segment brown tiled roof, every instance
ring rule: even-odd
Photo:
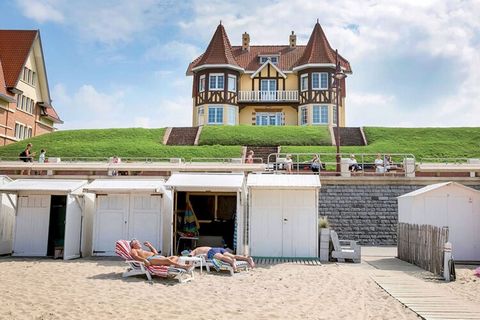
[[[3,69],[1,61],[0,62],[0,94],[6,94],[6,90],[4,76]]]
[[[38,33],[38,30],[0,30],[0,60],[3,66],[4,79],[7,87],[15,87],[19,78],[20,74],[25,63],[33,43]]]
[[[41,115],[49,118],[56,123],[63,123],[63,122],[59,117],[56,111],[53,106],[44,104],[45,103],[38,103],[41,109]]]
[[[311,35],[307,45],[298,45],[294,48],[290,48],[289,45],[260,45],[250,46],[249,50],[242,50],[242,46],[230,46],[228,38],[223,27],[220,24],[206,52],[191,62],[187,70],[187,74],[192,74],[192,69],[197,66],[208,63],[202,62],[208,59],[210,61],[217,61],[205,56],[212,56],[210,49],[214,39],[221,28],[228,43],[229,52],[225,56],[231,56],[236,63],[228,62],[228,64],[237,65],[248,71],[256,71],[261,65],[259,59],[259,55],[263,55],[274,54],[279,55],[278,67],[283,71],[291,71],[295,67],[305,64],[315,63],[331,63],[335,64],[335,51],[331,48],[319,23],[317,22]],[[351,68],[348,61],[339,55],[340,64],[349,72],[351,72]],[[220,46],[216,45],[216,55],[221,56],[222,54],[217,52]],[[226,62],[218,62],[214,63],[210,62],[207,64],[226,64]]]
[[[238,64],[232,53],[232,47],[226,32],[222,24],[219,24],[204,54],[195,60],[192,64],[192,68],[202,65],[209,64],[230,64],[228,65],[238,66]]]

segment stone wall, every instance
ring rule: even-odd
[[[397,197],[425,186],[426,185],[407,185],[363,184],[323,184],[319,196],[319,216],[327,216],[332,228],[336,230],[340,239],[358,240],[361,245],[396,245],[397,240],[396,231],[397,233],[398,212]],[[480,189],[480,186],[474,186],[474,188]]]

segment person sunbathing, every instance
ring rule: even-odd
[[[235,273],[237,271],[236,260],[245,261],[248,263],[251,268],[255,267],[254,261],[253,261],[252,257],[241,255],[237,255],[230,253],[227,249],[216,247],[211,247],[206,246],[202,247],[198,247],[191,251],[189,255],[192,256],[196,256],[206,254],[208,259],[212,259],[215,258],[231,265]]]
[[[179,264],[179,257],[175,256],[171,256],[167,257],[160,255],[156,248],[148,241],[144,242],[145,246],[151,250],[149,251],[143,250],[141,244],[136,238],[130,241],[131,250],[130,254],[134,260],[142,262],[147,266],[153,265],[164,266],[175,266],[173,267],[189,270],[192,266],[188,265]]]

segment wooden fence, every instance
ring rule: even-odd
[[[444,245],[448,240],[448,227],[444,227],[442,228],[429,225],[419,225],[415,224],[399,223],[398,226],[398,258],[418,266],[437,275],[441,275],[443,268],[443,249]]]

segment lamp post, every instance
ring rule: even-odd
[[[341,80],[345,79],[347,76],[342,70],[339,62],[338,55],[338,50],[336,50],[336,66],[335,73],[332,75],[334,83],[333,88],[335,90],[336,120],[336,171],[338,176],[341,170],[340,169],[341,156],[340,151],[340,143],[341,143],[339,130],[340,126],[339,121],[339,98],[341,95]]]

